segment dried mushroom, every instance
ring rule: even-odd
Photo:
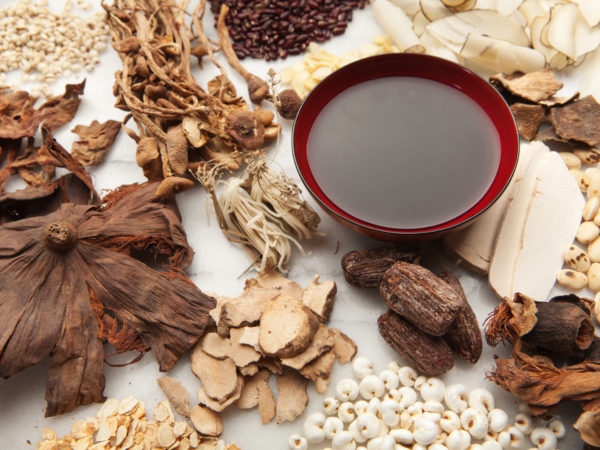
[[[192,347],[203,333],[208,320],[208,312],[216,302],[198,290],[180,270],[190,264],[193,252],[188,245],[175,203],[158,200],[154,194],[156,184],[123,186],[104,197],[101,206],[62,204],[58,210],[49,214],[6,223],[0,227],[0,239],[4,244],[0,254],[0,305],[2,326],[0,336],[0,377],[7,377],[51,357],[46,390],[47,416],[61,414],[84,404],[103,401],[102,393],[104,386],[102,340],[107,339],[119,352],[152,350],[161,371],[168,371],[186,351]],[[165,262],[165,271],[158,271],[130,256],[129,251],[144,251]]]

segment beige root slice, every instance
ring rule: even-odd
[[[331,280],[327,280],[319,283],[320,276],[317,273],[309,285],[304,291],[302,295],[302,302],[318,315],[320,322],[325,322],[329,320],[334,303],[334,299],[337,292],[336,284]]]
[[[185,417],[190,417],[190,408],[189,404],[190,396],[188,392],[181,383],[167,376],[164,376],[157,379],[158,384],[170,403],[174,410]]]
[[[320,324],[308,348],[303,352],[291,358],[283,358],[281,361],[283,365],[297,370],[301,369],[324,353],[332,348],[335,342],[335,337],[325,325]]]
[[[307,380],[300,375],[294,372],[287,372],[277,378],[278,393],[276,407],[276,422],[281,423],[287,421],[292,421],[303,413],[308,403],[308,397],[306,392]]]
[[[247,365],[242,367],[238,367],[239,372],[242,376],[246,377],[255,375],[259,370],[258,364],[254,363],[251,363]]]
[[[316,391],[320,394],[324,394],[326,391],[331,378],[331,374],[335,360],[335,352],[332,350],[326,352],[300,370],[301,375],[313,382]]]
[[[234,394],[238,386],[238,378],[234,361],[230,358],[220,359],[214,358],[203,351],[201,345],[197,344],[191,356],[192,368],[192,372],[199,378],[202,383],[202,389],[208,397],[217,402],[224,401]]]
[[[240,398],[236,401],[236,406],[242,409],[251,409],[259,405],[260,390],[269,389],[268,384],[268,380],[271,374],[268,370],[260,370],[255,375],[244,378],[244,386],[242,390]]]
[[[229,397],[222,401],[217,401],[208,396],[206,392],[203,387],[200,387],[197,392],[197,397],[199,402],[204,405],[216,412],[221,412],[240,398],[244,382],[242,376],[238,376],[235,389]]]
[[[255,349],[256,351],[260,351],[259,342],[259,326],[248,326],[241,328],[242,332],[239,339],[240,344],[248,345]]]
[[[220,337],[216,332],[210,332],[205,335],[202,340],[201,346],[203,351],[209,355],[215,358],[219,359],[223,359],[230,355],[231,348],[231,344],[229,340],[225,338]]]
[[[345,334],[335,327],[330,329],[334,336],[334,345],[333,349],[335,356],[342,365],[348,362],[352,361],[357,352],[357,346],[355,342]]]
[[[209,408],[202,405],[197,405],[190,411],[190,420],[199,433],[206,436],[218,436],[223,432],[223,427],[221,417],[219,413]]]
[[[262,273],[258,276],[257,281],[261,286],[268,289],[272,289],[282,294],[288,295],[292,297],[300,299],[303,293],[302,287],[296,282],[285,277],[275,270]]]
[[[251,363],[257,362],[261,358],[261,354],[252,347],[241,343],[240,340],[244,333],[244,329],[236,328],[232,328],[230,331],[230,348],[228,356],[231,358],[238,367],[244,367]]]

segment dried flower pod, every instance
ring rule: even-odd
[[[345,254],[342,258],[341,263],[345,279],[350,284],[357,287],[371,288],[378,287],[383,279],[384,274],[395,262],[402,261],[418,264],[421,256],[419,249],[410,247],[402,248],[383,247],[381,248],[368,249],[360,251],[352,251]]]
[[[452,353],[445,341],[440,338],[430,335],[417,328],[394,312],[391,310],[379,317],[378,322],[379,331],[382,336],[391,347],[404,359],[418,370],[429,376],[435,376],[443,374],[452,368],[454,364]]]
[[[188,141],[181,124],[168,128],[166,146],[169,165],[175,174],[180,176],[186,173],[188,166]]]
[[[163,179],[157,188],[156,192],[156,196],[164,198],[173,196],[178,193],[189,189],[193,187],[195,183],[191,180],[184,178],[171,176]]]
[[[427,269],[417,265],[400,261],[394,264],[385,273],[380,288],[381,296],[391,309],[425,332],[435,336],[442,336],[447,332],[454,321],[459,309],[462,304],[461,300],[451,287],[444,281]]]
[[[249,150],[254,150],[260,148],[264,142],[264,125],[258,120],[254,112],[250,111],[239,111],[231,113],[227,118],[227,131],[240,145]]]
[[[285,89],[278,94],[277,99],[277,109],[280,115],[286,119],[294,119],[296,116],[302,103],[302,100],[298,94],[294,89]]]

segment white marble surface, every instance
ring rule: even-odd
[[[378,334],[376,320],[386,309],[376,290],[361,290],[351,287],[344,281],[339,259],[347,251],[375,246],[381,243],[356,235],[321,213],[322,223],[319,230],[325,234],[305,243],[306,257],[295,251],[288,276],[305,286],[317,272],[323,279],[333,279],[339,288],[330,326],[338,327],[357,342],[360,354],[373,360],[377,370],[382,370],[389,361],[399,359]],[[210,210],[205,192],[199,187],[179,195],[178,200],[189,241],[196,253],[189,271],[191,278],[202,290],[227,295],[236,295],[241,292],[245,277],[240,277],[250,263],[241,248],[228,242],[221,233]],[[89,405],[57,418],[44,418],[44,396],[47,362],[0,381],[0,449],[24,449],[35,447],[43,427],[52,427],[60,435],[68,433],[74,421],[96,413],[100,405]],[[68,149],[75,136],[69,131],[75,123],[88,123],[92,120],[121,119],[125,113],[115,109],[112,94],[113,73],[122,66],[117,56],[110,48],[102,57],[100,65],[89,75],[81,107],[74,121],[56,134],[59,141]],[[301,431],[302,418],[293,423],[261,425],[257,410],[241,411],[231,406],[224,414],[224,439],[246,450],[285,449],[289,434]],[[105,396],[122,398],[130,394],[145,402],[149,411],[164,398],[155,381],[160,375],[151,354],[146,354],[140,362],[123,368],[105,367],[106,383]],[[144,181],[141,171],[135,164],[135,145],[125,134],[121,133],[104,164],[90,170],[98,190],[111,189],[123,184]],[[497,303],[485,280],[456,267],[440,253],[436,242],[427,246],[426,265],[435,270],[452,270],[460,279],[481,323]],[[475,366],[457,360],[455,368],[441,378],[447,383],[462,382],[471,387],[486,387],[495,394],[497,405],[515,414],[518,400],[501,391],[484,378],[492,363],[494,354],[507,355],[506,349],[486,347],[480,360]],[[373,36],[382,33],[367,10],[357,11],[347,33],[324,44],[327,50],[338,53],[372,41]],[[291,122],[286,120],[280,148],[276,157],[276,166],[300,184],[292,159],[290,141]],[[190,372],[189,356],[185,356],[168,375],[184,383],[193,396],[200,383]],[[278,69],[296,62],[300,56],[273,63],[244,61],[249,70],[261,76],[265,75],[269,67]],[[350,365],[341,366],[336,363],[328,393],[333,392],[336,381],[351,374]],[[569,428],[567,438],[558,445],[563,449],[579,449],[581,445],[575,432]],[[321,397],[310,387],[308,412],[319,410]],[[559,410],[563,420],[570,426],[576,416],[577,408],[570,407]],[[213,69],[195,73],[202,85],[214,73]],[[246,89],[237,75],[230,71],[232,79],[244,94]],[[206,28],[213,37],[212,17],[206,17]],[[55,84],[55,90],[60,91],[60,84]]]

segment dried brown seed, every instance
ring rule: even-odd
[[[381,335],[391,347],[408,363],[428,376],[438,376],[450,370],[454,364],[453,356],[449,347],[443,339],[427,334],[404,319],[393,311],[389,311],[378,318],[378,326]]]
[[[462,303],[460,298],[448,284],[428,270],[420,266],[404,262],[398,262],[385,272],[383,281],[380,287],[380,294],[391,309],[425,332],[435,336],[441,336],[447,332],[454,320]]]
[[[180,176],[186,173],[188,166],[188,141],[181,124],[170,127],[167,132],[166,146],[169,165],[175,174]]]
[[[384,274],[395,262],[402,261],[418,264],[420,259],[420,251],[415,248],[395,248],[386,247],[357,251],[352,251],[345,254],[342,258],[341,263],[344,276],[347,282],[356,287],[378,287],[383,279]]]
[[[170,176],[162,180],[158,187],[156,191],[156,196],[165,198],[173,196],[178,193],[192,188],[195,184],[193,181],[185,178],[179,177]]]

